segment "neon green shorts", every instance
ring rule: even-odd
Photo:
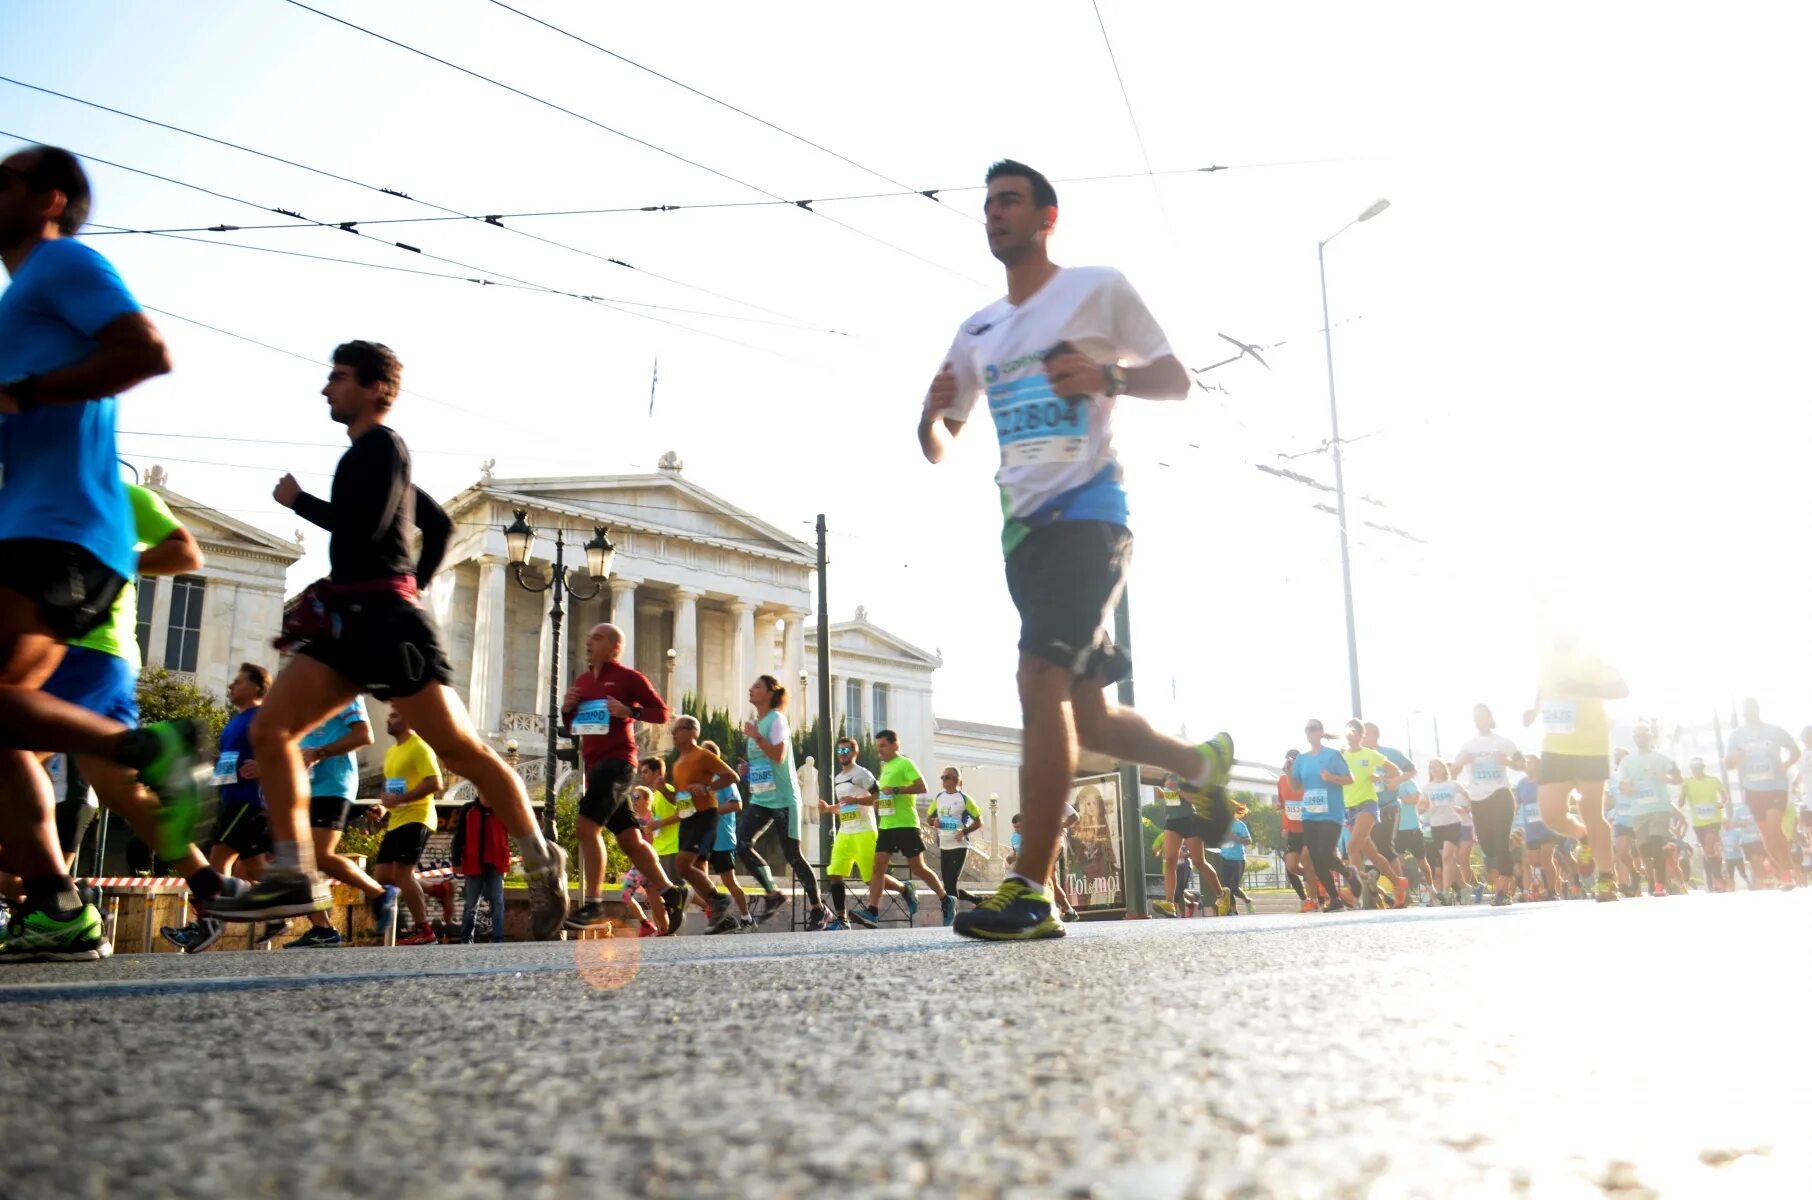
[[[827,878],[846,879],[852,868],[858,871],[862,880],[868,883],[872,871],[875,855],[877,835],[874,831],[839,833],[834,838],[830,863],[827,869]]]

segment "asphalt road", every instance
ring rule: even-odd
[[[0,978],[0,1056],[10,1100],[0,1118],[0,1197],[423,1197],[1009,1197],[1805,1195],[1812,1186],[1812,1045],[1804,1035],[1812,895],[1802,892],[1379,913],[1081,925],[1064,941],[1004,946],[963,943],[941,929],[524,945],[121,957],[100,965],[14,967]]]

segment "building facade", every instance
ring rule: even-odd
[[[220,698],[241,662],[252,661],[274,669],[278,658],[271,644],[281,629],[288,568],[303,555],[300,541],[287,541],[170,490],[166,471],[154,465],[146,474],[144,485],[161,496],[199,544],[205,561],[195,574],[137,580],[137,633],[143,666],[166,669]]]

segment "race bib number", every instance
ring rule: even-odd
[[[1776,777],[1778,766],[1778,756],[1771,760],[1762,756],[1762,752],[1757,750],[1745,751],[1743,767],[1743,777],[1746,782],[1753,784],[1770,782]],[[1777,753],[1770,750],[1771,755]]]
[[[990,410],[995,422],[1004,467],[1085,461],[1090,451],[1087,425],[1089,406],[1085,403],[1072,404],[1054,394],[1041,367],[1035,367],[1033,373],[1018,379],[999,382],[988,387]]]
[[[1503,765],[1493,760],[1478,759],[1472,763],[1474,780],[1477,785],[1488,792],[1504,786],[1506,779],[1506,774]]]
[[[1428,789],[1428,799],[1431,807],[1444,811],[1449,811],[1454,807],[1455,793],[1450,786],[1442,785]]]
[[[211,783],[216,786],[224,786],[238,781],[238,767],[240,756],[239,752],[223,752],[217,759]]]
[[[1718,816],[1718,806],[1714,803],[1698,803],[1694,805],[1694,815],[1697,820],[1709,822],[1715,820]]]
[[[851,804],[846,804],[839,807],[839,820],[843,823],[853,822],[859,819],[862,812],[862,806]]]
[[[1541,712],[1542,722],[1547,733],[1558,735],[1570,735],[1576,733],[1578,721],[1578,705],[1576,701],[1568,700],[1551,700],[1544,702]]]
[[[774,764],[756,746],[749,767],[749,781],[751,796],[772,795],[776,790]]]
[[[695,815],[696,809],[692,800],[688,797],[676,806],[675,815],[683,820]]]
[[[1312,788],[1306,790],[1302,802],[1302,810],[1305,814],[1313,816],[1326,816],[1330,810],[1328,793],[1325,788]]]
[[[1286,818],[1292,821],[1301,821],[1303,812],[1303,802],[1299,800],[1287,800],[1284,807]]]
[[[608,734],[611,720],[607,702],[601,699],[582,701],[577,708],[570,728],[575,736],[599,736]]]
[[[940,816],[938,820],[938,829],[948,832],[954,832],[960,828],[960,822],[957,817],[949,816]]]
[[[1634,795],[1625,793],[1619,788],[1616,793],[1614,805],[1614,813],[1620,819],[1629,817],[1633,811]]]
[[[1243,852],[1242,844],[1236,840],[1229,840],[1221,845],[1221,851],[1224,857],[1231,858],[1238,858],[1242,856]]]
[[[405,795],[408,790],[406,780],[399,778],[386,778],[384,785],[384,792],[387,797],[394,797],[399,799]]]

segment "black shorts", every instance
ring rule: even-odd
[[[578,806],[578,815],[618,835],[640,826],[629,799],[635,783],[636,767],[624,759],[604,759],[586,771],[585,791]]]
[[[1405,855],[1418,860],[1423,857],[1426,846],[1423,832],[1419,829],[1399,829],[1396,833],[1396,847],[1400,855]]]
[[[426,824],[412,823],[389,831],[382,838],[374,860],[374,864],[394,864],[412,867],[418,865],[431,832]]]
[[[225,805],[220,812],[220,824],[215,841],[226,845],[242,858],[251,859],[271,852],[272,844],[266,811],[261,805]]]
[[[711,847],[715,844],[718,814],[714,808],[695,812],[679,821],[678,852],[692,852],[695,858],[705,858],[709,856]]]
[[[1301,829],[1285,831],[1284,835],[1287,853],[1300,853],[1305,849],[1306,845],[1305,835]]]
[[[126,581],[84,547],[73,543],[47,539],[26,538],[0,541],[0,586],[36,601],[39,618],[57,639],[65,642],[91,632],[105,624]]]
[[[1556,783],[1607,781],[1610,777],[1610,756],[1580,756],[1544,753],[1541,757],[1541,784]]]
[[[1456,823],[1431,826],[1430,834],[1434,847],[1439,848],[1448,845],[1461,846],[1465,826],[1461,823]]]
[[[734,850],[721,850],[713,849],[709,855],[709,871],[716,876],[735,871],[736,859]]]
[[[1192,811],[1186,811],[1169,817],[1164,824],[1164,831],[1178,834],[1182,838],[1199,840],[1205,838],[1209,831],[1209,821]]]
[[[432,684],[449,684],[452,676],[436,630],[426,611],[418,604],[388,593],[337,597],[326,601],[329,634],[299,643],[295,651],[320,661],[372,696],[383,701],[414,696]]]
[[[877,854],[901,855],[909,859],[924,855],[924,846],[920,830],[916,827],[898,827],[889,829],[883,828],[878,831],[875,848]]]
[[[312,828],[344,831],[348,823],[352,806],[352,799],[335,796],[313,796],[310,800],[310,824]]]
[[[1783,790],[1774,791],[1754,789],[1744,789],[1744,799],[1752,814],[1758,821],[1766,815],[1778,815],[1785,811],[1789,798],[1788,792]]]
[[[1078,678],[1114,683],[1131,675],[1131,660],[1113,644],[1106,629],[1125,585],[1133,537],[1124,526],[1098,520],[1058,521],[1032,529],[1005,560],[1008,591],[1022,619],[1018,650],[1059,665]]]

